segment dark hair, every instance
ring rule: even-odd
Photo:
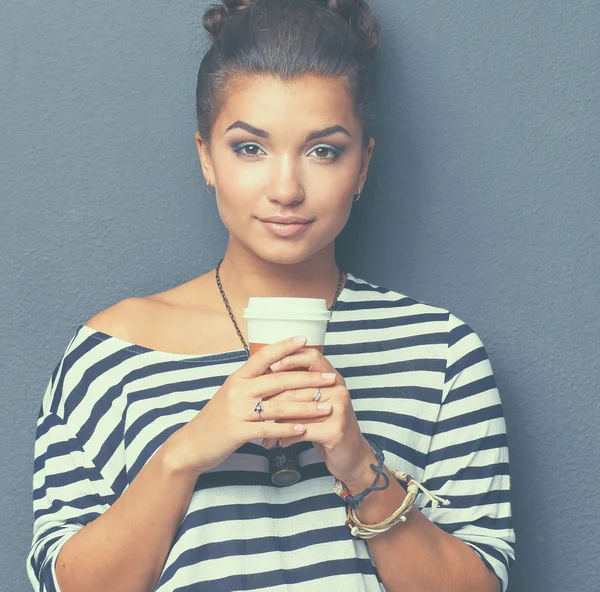
[[[293,80],[306,74],[343,79],[353,102],[356,116],[362,124],[364,148],[368,144],[374,121],[371,96],[371,88],[375,67],[374,55],[379,45],[380,25],[365,0],[222,0],[222,4],[209,7],[203,15],[203,26],[209,33],[213,44],[204,56],[199,69],[196,94],[196,110],[198,131],[202,139],[209,144],[213,125],[225,101],[233,78],[237,75],[265,74],[275,76],[284,81]]]

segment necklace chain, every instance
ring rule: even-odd
[[[249,348],[242,334],[236,321],[225,293],[220,280],[219,270],[224,258],[222,258],[218,263],[216,267],[216,281],[220,291],[222,298],[239,337],[249,357]],[[339,275],[337,288],[335,297],[331,306],[328,310],[332,312],[335,305],[341,292],[343,283],[346,277],[346,273],[340,270]]]

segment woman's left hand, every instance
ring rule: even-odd
[[[305,431],[301,436],[280,439],[282,448],[301,441],[311,441],[322,457],[330,473],[339,480],[349,483],[360,479],[374,457],[372,449],[360,430],[345,381],[319,350],[305,348],[286,357],[270,367],[273,372],[280,372],[301,369],[315,372],[331,372],[337,375],[334,385],[320,389],[322,395],[319,403],[330,403],[332,407],[329,414],[309,420],[304,419],[302,423],[307,426]],[[299,389],[295,391],[286,391],[268,398],[273,399],[278,398],[297,401],[312,401],[316,390]],[[262,444],[269,449],[276,441],[266,440]],[[280,423],[298,423],[294,418],[286,420],[276,420]]]

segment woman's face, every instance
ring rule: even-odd
[[[230,246],[241,247],[270,262],[288,264],[301,262],[331,245],[347,222],[355,194],[363,187],[374,144],[372,137],[367,149],[363,151],[360,123],[353,114],[351,101],[341,80],[309,76],[287,83],[272,77],[255,75],[250,77],[239,77],[213,127],[210,148],[195,134],[205,179],[216,188],[216,201],[221,218],[230,233]],[[310,221],[299,228],[300,232],[278,237],[278,230],[265,223],[264,219],[273,216],[296,216]],[[314,134],[333,127],[318,137]]]

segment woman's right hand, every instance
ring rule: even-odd
[[[182,427],[170,437],[173,463],[177,471],[198,475],[215,467],[246,442],[258,439],[274,439],[294,437],[303,432],[294,430],[303,418],[314,418],[328,415],[330,410],[318,410],[316,402],[299,402],[283,400],[269,401],[268,398],[288,390],[320,388],[335,384],[335,374],[326,379],[320,372],[292,371],[277,373],[268,373],[272,364],[304,347],[306,340],[295,342],[290,338],[263,347],[249,358],[238,370],[231,374],[195,418]],[[254,408],[262,398],[263,402],[262,421]],[[298,424],[267,421],[290,418],[298,420]]]

